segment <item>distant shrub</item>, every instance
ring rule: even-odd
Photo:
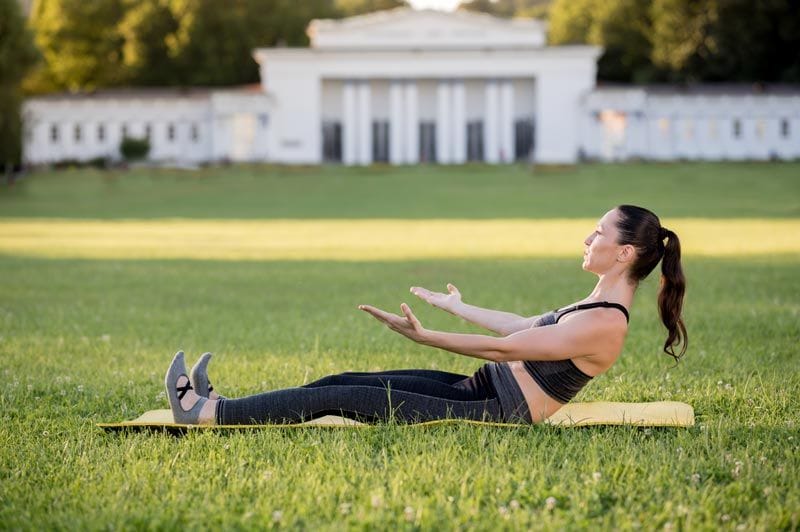
[[[120,152],[127,161],[143,159],[146,158],[149,152],[150,146],[149,140],[145,138],[137,139],[139,138],[124,137],[120,144]]]

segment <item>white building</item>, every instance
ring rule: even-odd
[[[309,25],[310,48],[263,48],[253,52],[261,71],[261,86],[230,89],[173,89],[106,91],[91,95],[55,95],[29,99],[25,105],[25,160],[35,164],[68,159],[119,158],[119,142],[124,135],[151,138],[150,159],[195,162],[226,160],[308,164],[339,162],[349,165],[382,162],[394,164],[535,161],[543,163],[571,163],[583,157],[603,160],[648,159],[755,159],[800,157],[800,89],[782,88],[756,91],[739,87],[702,87],[687,91],[669,87],[595,87],[596,61],[602,49],[591,46],[546,46],[546,24],[537,20],[508,20],[472,12],[444,12],[401,8],[338,20],[316,20]]]

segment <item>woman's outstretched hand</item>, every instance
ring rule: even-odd
[[[424,343],[426,333],[428,332],[414,315],[407,304],[403,303],[401,305],[402,316],[390,313],[369,305],[359,305],[358,308],[370,314],[392,330],[418,343]]]
[[[454,314],[458,305],[461,303],[461,295],[458,289],[452,283],[447,283],[448,294],[438,292],[434,292],[422,287],[411,287],[410,292],[433,306]]]

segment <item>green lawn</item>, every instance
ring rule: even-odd
[[[117,175],[78,170],[30,175],[12,189],[0,191],[0,529],[107,528],[512,529],[797,529],[800,522],[800,397],[800,242],[767,232],[793,230],[800,219],[800,164],[680,164],[676,165],[593,165],[531,173],[525,168],[302,169],[235,167],[188,173],[139,170]],[[252,234],[270,245],[272,236],[257,235],[270,219],[316,220],[313,230],[325,229],[332,219],[375,226],[364,240],[380,240],[380,225],[370,219],[411,219],[437,229],[442,218],[469,229],[471,218],[499,224],[503,219],[576,219],[590,224],[616,203],[645,204],[676,227],[685,227],[687,292],[684,315],[689,334],[689,352],[676,368],[660,350],[666,335],[656,311],[657,270],[640,287],[624,352],[615,366],[584,389],[576,400],[684,401],[694,405],[698,425],[689,429],[639,429],[627,427],[568,429],[540,426],[503,429],[462,425],[424,428],[386,425],[360,430],[334,429],[271,430],[251,433],[194,433],[179,439],[161,434],[104,434],[93,423],[131,418],[148,409],[165,408],[163,373],[176,349],[185,349],[190,363],[205,349],[216,353],[210,369],[215,386],[229,397],[300,384],[337,371],[419,367],[473,373],[482,361],[410,344],[355,309],[360,302],[392,309],[409,301],[427,327],[469,332],[478,329],[411,299],[407,289],[412,283],[441,289],[448,280],[458,285],[468,303],[534,315],[586,296],[596,278],[580,270],[580,240],[573,258],[563,246],[553,253],[534,230],[525,253],[471,258],[468,246],[451,258],[427,252],[404,259],[369,250],[347,261],[338,252],[335,231],[327,248],[317,241],[314,257],[296,261],[288,255],[238,256],[218,237],[197,243],[202,252],[166,259],[154,251],[174,248],[172,217],[189,227],[203,219],[255,220]],[[707,228],[729,228],[743,251],[702,252],[703,225],[685,225],[693,218],[710,218]],[[131,235],[106,240],[124,227],[123,219],[150,220],[154,228],[148,246],[120,256]],[[27,249],[10,245],[21,226],[38,220],[51,227],[63,251],[48,257],[45,233],[26,233]],[[105,232],[67,240],[76,227],[58,219],[99,224]],[[572,239],[584,234],[568,220],[553,223]],[[104,249],[84,259],[70,248]],[[417,234],[407,248],[430,243]],[[753,226],[756,219],[775,219],[775,225]],[[497,245],[484,234],[473,244]],[[763,247],[772,238],[784,247]]]

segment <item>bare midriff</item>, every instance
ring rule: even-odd
[[[511,361],[506,363],[508,364],[521,390],[530,411],[533,423],[540,422],[553,414],[563,406],[563,404],[550,397],[536,382],[530,374],[526,370],[522,361]]]
[[[506,363],[508,364],[525,398],[534,423],[539,422],[552,415],[564,405],[547,394],[532,377],[525,368],[523,361],[511,361]],[[587,374],[595,374],[602,373],[604,370],[597,371],[597,368],[586,368],[587,363],[585,359],[581,359],[576,367],[580,370]],[[573,359],[574,364],[578,359]]]

